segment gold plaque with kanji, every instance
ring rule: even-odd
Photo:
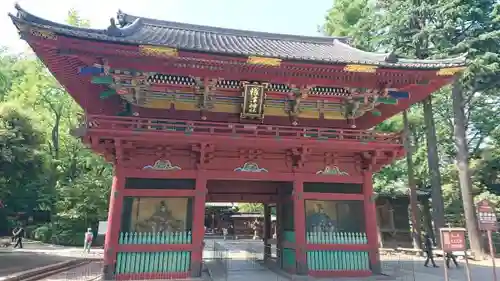
[[[265,88],[264,85],[256,84],[244,84],[244,90],[243,94],[244,100],[242,108],[241,117],[242,118],[259,119],[263,119],[264,115]]]

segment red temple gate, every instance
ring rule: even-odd
[[[449,83],[464,64],[464,57],[433,61],[400,59],[393,54],[368,53],[349,46],[345,38],[310,37],[264,33],[199,26],[136,17],[121,13],[107,30],[84,29],[63,25],[39,18],[17,7],[19,14],[11,16],[22,37],[87,113],[82,126],[75,131],[90,147],[116,166],[110,201],[104,263],[106,279],[131,279],[182,278],[200,275],[203,251],[205,201],[258,202],[277,205],[279,262],[284,270],[298,274],[320,276],[364,276],[380,271],[372,181],[373,173],[404,154],[402,139],[398,134],[377,133],[370,128],[425,98],[432,92]]]

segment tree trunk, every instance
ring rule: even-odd
[[[435,235],[433,231],[432,217],[430,208],[430,204],[429,200],[426,196],[422,201],[421,203],[423,207],[423,218],[424,228],[434,242],[436,244],[437,244]]]
[[[434,222],[435,240],[436,244],[440,247],[440,240],[439,229],[445,226],[444,208],[444,204],[441,183],[441,176],[439,168],[439,159],[437,147],[437,142],[435,125],[433,117],[432,98],[430,96],[422,102],[424,113],[424,120],[426,128],[426,138],[427,148],[428,166],[430,175],[432,206],[432,213]]]
[[[413,160],[412,158],[413,148],[411,144],[411,134],[409,128],[409,124],[406,109],[403,113],[404,130],[405,138],[404,146],[405,144],[407,166],[408,174],[408,184],[410,191],[410,201],[411,211],[410,215],[412,224],[412,239],[414,248],[421,248],[421,237],[420,217],[418,203],[416,188],[416,184],[414,174]]]
[[[468,149],[466,135],[466,119],[464,109],[464,102],[463,91],[459,79],[456,77],[453,83],[452,94],[454,118],[454,130],[455,142],[457,150],[456,163],[458,171],[460,188],[462,197],[467,229],[471,247],[472,255],[476,258],[482,259],[483,255],[479,230],[473,201],[472,188],[468,159]]]

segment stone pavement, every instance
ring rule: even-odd
[[[401,255],[394,254],[396,255],[385,255],[381,256],[383,271],[392,277],[392,280],[422,280],[431,281],[444,280],[444,264],[442,258],[435,258],[436,262],[439,268],[427,267],[423,266],[425,258],[421,257],[401,254]],[[493,269],[490,265],[492,261],[476,262],[470,261],[469,264],[472,280],[492,280],[493,273]],[[459,268],[452,267],[448,272],[450,281],[467,281],[465,262],[463,259],[459,259]],[[500,276],[500,269],[496,269],[497,274]]]
[[[212,280],[217,281],[224,281],[228,280],[233,281],[252,281],[256,280],[263,281],[284,281],[289,279],[279,275],[261,265],[257,260],[263,256],[263,245],[262,241],[246,240],[206,240],[206,244],[204,252],[205,265],[211,273]],[[218,262],[213,260],[213,251],[214,243],[218,243],[228,251],[225,252],[227,259]]]
[[[262,267],[257,261],[257,259],[262,259],[263,253],[263,245],[261,241],[243,240],[229,241],[216,240],[228,249],[228,255],[231,259],[228,263],[223,265],[228,269],[226,275],[215,279],[219,281],[224,280],[251,281],[255,280],[264,281],[275,281],[290,280],[290,279],[272,272]],[[439,258],[435,260],[441,268],[423,267],[424,258],[411,255],[399,254],[381,256],[383,271],[386,275],[367,277],[369,278],[324,278],[320,279],[308,278],[299,278],[296,280],[321,280],[344,281],[363,281],[382,280],[413,281],[417,280],[434,281],[440,281],[444,280],[443,259]],[[492,272],[491,261],[479,262],[470,261],[470,267],[472,280],[492,280]],[[449,270],[450,281],[467,281],[464,259],[459,261],[461,267],[457,269],[453,267]],[[203,256],[211,255],[211,245],[212,241],[206,241],[207,248]],[[498,268],[497,273],[500,277],[500,271]],[[500,260],[496,263],[500,266]]]
[[[78,258],[101,258],[103,253],[102,249],[92,249],[91,254],[83,253],[82,248],[60,246],[45,244],[39,242],[26,240],[23,244],[24,249],[0,248],[0,280],[17,273],[35,268],[42,267]]]
[[[0,248],[0,280],[4,276],[29,269],[48,265],[76,258],[93,258],[100,259],[103,255],[103,250],[98,248],[92,249],[90,254],[83,253],[82,248],[50,245],[31,241],[26,241],[24,249]],[[227,269],[216,277],[215,281],[255,281],[280,281],[291,280],[283,276],[279,275],[263,267],[257,260],[263,257],[263,245],[262,241],[246,240],[215,240],[228,250],[227,254],[230,259],[222,265]],[[399,254],[381,256],[383,270],[388,276],[375,276],[368,278],[346,278],[324,279],[319,280],[352,281],[393,280],[404,281],[414,280],[437,281],[443,281],[443,262],[441,258],[436,259],[440,268],[427,268],[423,266],[424,258],[411,255]],[[491,261],[477,262],[470,261],[472,280],[492,280],[492,272]],[[457,269],[453,268],[449,271],[450,281],[467,281],[463,260],[459,260],[461,267]],[[68,274],[78,276],[92,274],[99,265],[94,263],[91,269],[75,269],[75,272],[65,273],[59,277],[66,280],[82,280],[74,277],[69,278]],[[207,239],[204,257],[208,263],[213,257],[213,240]],[[315,280],[312,278],[300,278],[300,280]],[[500,266],[500,260],[497,260],[496,264]],[[496,272],[500,277],[500,269]]]

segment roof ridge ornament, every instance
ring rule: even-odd
[[[385,57],[384,61],[388,63],[397,63],[399,61],[399,57],[398,56],[395,52],[396,51],[392,51]]]
[[[125,12],[124,14],[120,8],[117,13],[117,14],[116,18],[120,27],[122,28],[128,25],[128,21],[127,23],[126,18]]]
[[[120,28],[117,27],[116,22],[114,18],[110,18],[110,25],[107,29],[107,34],[111,35],[112,36],[122,36],[122,32],[121,32]]]

